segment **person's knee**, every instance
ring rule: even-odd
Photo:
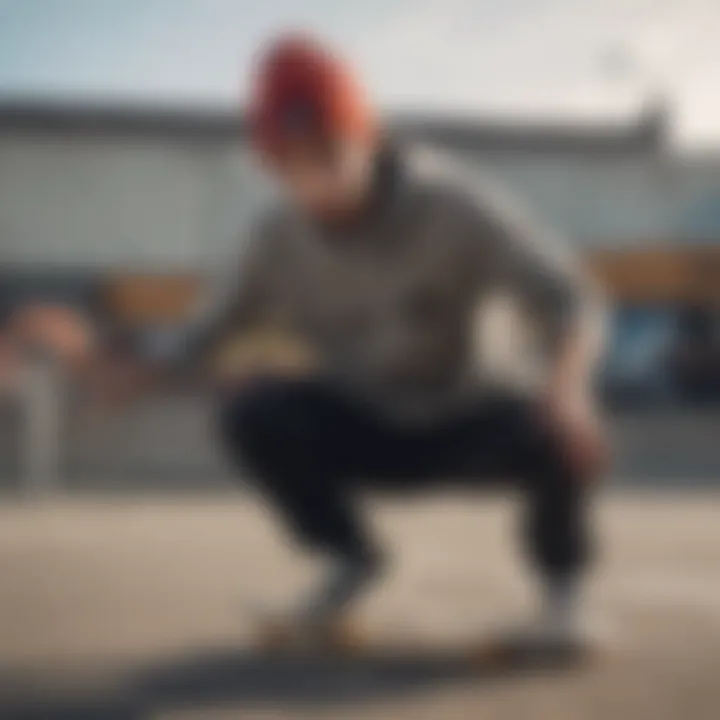
[[[222,441],[232,454],[248,461],[252,464],[265,464],[266,459],[281,450],[279,446],[283,444],[285,417],[289,410],[282,387],[278,383],[268,382],[261,382],[248,387],[236,393],[221,406],[219,414],[219,429]]]

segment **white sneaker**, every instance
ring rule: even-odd
[[[609,646],[610,635],[607,629],[574,615],[562,617],[545,614],[538,621],[501,632],[497,644],[492,648],[498,657],[506,661],[525,663],[548,663],[572,664],[593,659]]]

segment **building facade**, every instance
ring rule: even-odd
[[[206,273],[221,265],[239,242],[241,229],[271,189],[248,152],[242,118],[233,114],[0,103],[0,312],[29,297],[58,299],[101,311],[121,325],[140,327],[177,320],[190,306]],[[720,159],[677,155],[667,141],[667,115],[654,109],[626,125],[580,126],[472,122],[443,118],[400,118],[392,121],[397,135],[447,148],[507,186],[542,222],[559,228],[586,256],[589,264],[606,282],[628,316],[619,315],[609,363],[609,383],[622,396],[665,397],[676,383],[668,378],[666,358],[676,339],[676,308],[698,302],[715,310],[720,304]],[[167,473],[176,484],[179,471],[195,476],[219,471],[195,413],[178,412],[173,408],[131,416],[122,427],[105,431],[80,425],[64,450],[69,477],[123,476]],[[18,453],[0,447],[0,468]],[[13,431],[0,431],[0,442],[16,446]],[[719,371],[706,387],[720,388]],[[700,343],[700,354],[717,350]]]
[[[239,231],[269,188],[247,151],[242,118],[231,114],[136,109],[8,104],[0,105],[0,266],[25,288],[40,276],[47,287],[58,285],[60,277],[86,278],[112,275],[198,274],[221,263],[238,239]],[[555,226],[588,252],[637,251],[712,245],[720,238],[720,161],[675,156],[666,141],[666,114],[654,109],[627,125],[573,126],[473,122],[438,118],[407,118],[394,121],[397,134],[450,149],[509,187],[543,222]]]

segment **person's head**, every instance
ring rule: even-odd
[[[290,36],[275,41],[261,58],[255,74],[250,111],[250,127],[252,142],[272,172],[303,210],[321,219],[333,219],[346,216],[362,204],[368,192],[378,144],[378,130],[375,118],[363,91],[343,62],[318,43],[304,37]]]

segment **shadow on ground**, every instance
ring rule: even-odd
[[[568,658],[517,659],[512,663],[468,662],[467,655],[412,653],[389,653],[350,658],[311,656],[283,657],[251,652],[218,652],[181,658],[163,666],[147,668],[122,681],[101,695],[92,686],[72,697],[56,698],[44,697],[29,683],[24,694],[10,705],[0,706],[0,718],[16,720],[132,720],[149,717],[155,713],[184,710],[199,711],[231,706],[236,710],[267,707],[291,710],[348,706],[430,691],[444,685],[466,683],[499,682],[519,675],[568,669]]]

